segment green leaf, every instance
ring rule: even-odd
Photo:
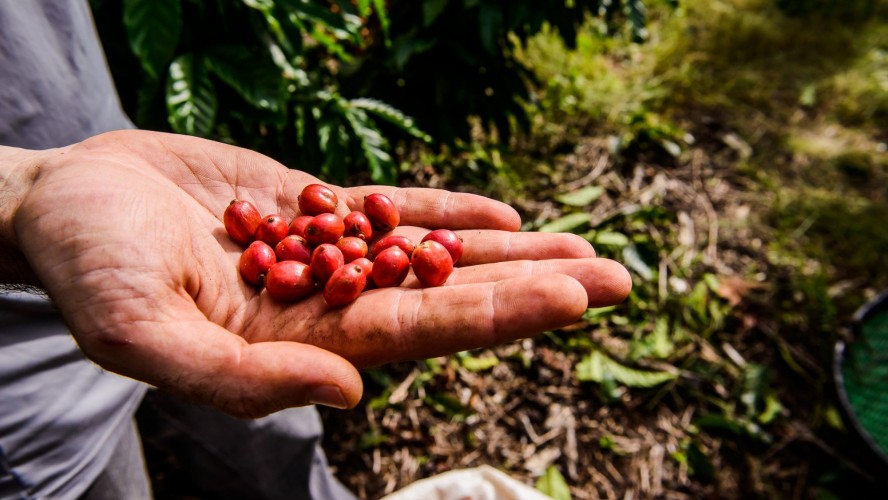
[[[841,414],[837,408],[833,405],[827,405],[823,412],[825,421],[829,426],[839,431],[846,432],[846,427],[842,418]]]
[[[555,196],[555,200],[566,205],[580,207],[584,207],[590,204],[599,198],[604,191],[604,188],[600,186],[588,186],[581,189],[567,193],[562,194]]]
[[[482,46],[487,53],[493,55],[498,53],[498,40],[503,24],[503,14],[502,7],[489,3],[483,3],[480,7],[478,16]]]
[[[340,61],[347,62],[351,61],[352,57],[339,42],[335,36],[330,36],[322,26],[316,24],[313,29],[310,36],[322,45],[325,46],[330,53],[336,56]]]
[[[361,450],[366,450],[373,449],[386,442],[388,436],[375,430],[371,430],[361,434],[358,443],[358,448]]]
[[[476,357],[462,352],[458,357],[461,366],[466,369],[473,372],[479,372],[489,370],[493,368],[499,364],[499,358],[496,356]]]
[[[576,367],[577,376],[579,380],[585,382],[589,381],[601,383],[608,377],[629,387],[650,388],[675,379],[678,374],[673,372],[639,370],[625,366],[615,361],[601,352],[596,350],[582,360]]]
[[[362,24],[359,18],[340,9],[338,13],[334,13],[330,8],[319,2],[304,0],[280,0],[282,6],[286,7],[295,16],[314,25],[313,37],[322,31],[328,31],[338,40],[349,40],[355,43],[360,42],[360,30]]]
[[[629,359],[635,360],[644,358],[665,359],[669,357],[674,351],[674,345],[669,334],[670,329],[668,317],[662,315],[656,322],[652,332],[642,339],[633,341],[631,345]]]
[[[653,278],[653,271],[649,265],[644,261],[636,246],[633,243],[623,248],[622,255],[624,264],[632,270],[634,271],[646,281],[651,281]]]
[[[443,11],[449,0],[427,0],[423,2],[423,27],[430,27]]]
[[[391,374],[383,369],[378,368],[374,369],[371,368],[364,371],[362,373],[366,374],[373,383],[385,388],[390,388],[395,382]]]
[[[612,231],[594,231],[585,235],[586,239],[595,245],[599,245],[620,248],[627,247],[630,243],[630,239],[623,233]]]
[[[690,470],[691,475],[704,482],[712,482],[715,478],[715,469],[713,463],[696,442],[691,442],[686,451],[687,460]]]
[[[413,32],[409,34],[400,36],[394,40],[390,51],[392,63],[398,71],[402,71],[410,59],[415,55],[421,54],[435,47],[438,43],[437,39],[431,38],[421,38]]]
[[[424,399],[424,403],[436,411],[456,420],[462,420],[472,412],[461,403],[457,397],[452,394],[444,392],[435,392],[427,395]]]
[[[367,111],[375,116],[385,120],[411,135],[426,142],[431,142],[431,137],[417,127],[412,119],[399,110],[379,100],[367,98],[358,98],[349,101],[349,106]]]
[[[278,111],[284,108],[287,99],[286,88],[286,82],[281,71],[266,54],[256,54],[242,46],[219,46],[213,48],[206,58],[209,69],[224,82],[235,90],[248,102],[256,108],[273,111]]]
[[[170,65],[166,93],[166,101],[170,125],[175,132],[204,137],[208,135],[213,129],[217,107],[217,101],[212,82],[208,77],[203,58],[197,55],[189,54],[183,54],[174,60]]]
[[[749,363],[744,368],[742,375],[742,391],[740,395],[740,400],[746,408],[745,415],[749,417],[758,414],[760,409],[764,407],[764,400],[769,390],[769,374],[768,370],[765,366],[753,363]]]
[[[372,0],[374,9],[380,22],[380,26],[384,35],[386,48],[391,45],[390,36],[390,21],[387,10],[386,0]]]
[[[605,401],[608,404],[613,404],[619,402],[620,397],[624,394],[624,391],[610,373],[606,373],[603,380],[600,383],[601,391]]]
[[[390,155],[386,150],[387,143],[379,131],[363,110],[357,108],[347,107],[345,113],[345,117],[349,124],[354,135],[359,141],[363,155],[370,169],[371,178],[375,183],[393,185],[396,177],[396,167]]]
[[[379,395],[373,398],[368,401],[367,405],[370,409],[377,410],[382,410],[389,407],[390,405],[388,401],[393,391],[392,387],[386,387],[384,391]]]
[[[688,308],[696,313],[701,318],[706,316],[709,294],[707,285],[701,281],[696,284],[685,300],[685,303]]]
[[[285,53],[290,57],[297,57],[301,52],[303,48],[303,37],[306,31],[305,26],[300,23],[297,17],[287,15],[286,10],[278,5],[262,11],[268,29],[266,33],[258,32],[259,38],[271,38],[267,36],[270,33]]]
[[[806,107],[812,107],[816,104],[817,100],[817,88],[815,83],[809,83],[803,87],[799,99],[799,104]]]
[[[337,114],[328,111],[322,114],[318,120],[318,128],[319,146],[325,158],[321,170],[326,177],[339,180],[344,179],[347,169],[350,135]]]
[[[652,345],[652,353],[656,358],[663,359],[668,358],[674,351],[674,345],[669,334],[669,318],[664,316],[658,319],[651,335]]]
[[[182,12],[180,0],[123,0],[123,19],[130,48],[137,57],[146,73],[152,78],[157,79],[173,57],[179,40],[182,26]]]
[[[270,37],[263,37],[262,41],[266,47],[270,56],[275,64],[282,72],[285,79],[294,81],[300,86],[305,87],[309,85],[309,79],[306,71],[293,65],[293,64],[288,58],[283,48]]]
[[[708,414],[695,419],[694,424],[698,427],[713,430],[719,430],[728,432],[740,437],[745,436],[767,443],[772,441],[772,437],[767,433],[756,423],[746,418],[715,414]]]
[[[596,308],[591,308],[587,309],[583,316],[583,319],[590,322],[597,321],[606,317],[612,313],[616,308],[616,306],[608,306],[604,307]]]
[[[555,220],[549,222],[540,227],[538,231],[543,232],[557,233],[564,232],[572,232],[590,223],[591,219],[590,215],[586,213],[572,213]]]
[[[710,291],[715,292],[713,293],[718,293],[721,288],[721,283],[717,276],[711,273],[705,273],[703,276],[703,280],[706,284]]]
[[[549,466],[543,475],[536,481],[535,486],[537,490],[555,500],[571,500],[572,498],[569,487],[562,475],[555,466]]]
[[[773,394],[768,394],[765,398],[764,407],[763,411],[757,416],[759,422],[766,425],[771,423],[783,412],[783,406]]]
[[[244,4],[248,6],[257,10],[264,11],[271,10],[274,6],[273,0],[242,0]]]

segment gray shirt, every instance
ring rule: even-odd
[[[83,356],[51,303],[41,295],[0,291],[0,498],[77,498],[106,466],[115,443],[128,424],[147,387],[142,384],[104,371]],[[120,107],[85,0],[0,0],[0,144],[36,149],[69,145],[101,132],[133,127]]]

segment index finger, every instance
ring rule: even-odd
[[[518,231],[521,223],[519,214],[507,204],[479,195],[427,188],[399,188],[388,186],[362,186],[346,189],[350,198],[347,202],[350,209],[363,211],[364,196],[375,193],[381,193],[392,199],[401,216],[401,224],[419,226],[429,228],[469,229],[496,229],[510,231]]]

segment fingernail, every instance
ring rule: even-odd
[[[333,407],[339,409],[346,409],[348,406],[338,386],[331,385],[321,385],[310,390],[308,398],[310,404],[316,404]]]

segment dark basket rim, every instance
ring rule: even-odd
[[[880,447],[866,428],[861,424],[853,407],[850,402],[846,388],[842,369],[845,361],[845,349],[848,343],[840,339],[835,345],[833,377],[840,403],[848,420],[856,433],[865,441],[868,446],[887,467],[888,465],[888,453]],[[872,314],[888,308],[888,290],[881,293],[859,308],[854,314],[852,328],[854,332],[853,339],[858,339],[865,320]]]

